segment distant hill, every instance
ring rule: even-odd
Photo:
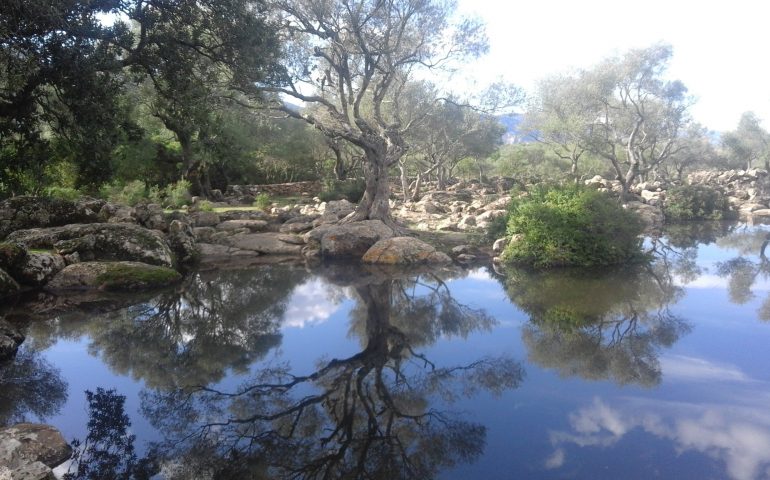
[[[527,143],[531,140],[525,138],[520,130],[520,126],[523,120],[523,115],[519,114],[505,114],[497,117],[498,121],[506,128],[506,132],[503,136],[503,142],[506,144]]]

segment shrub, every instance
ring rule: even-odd
[[[50,186],[45,188],[43,192],[46,197],[56,198],[66,200],[74,201],[80,198],[83,195],[77,189],[69,187],[55,186]]]
[[[687,220],[718,220],[724,218],[729,212],[729,204],[723,194],[718,190],[705,185],[684,185],[668,189],[665,203],[664,214],[668,220],[682,221]]]
[[[576,185],[563,187],[547,186],[534,189],[529,196],[515,199],[512,203],[508,221],[508,234],[518,236],[517,240],[510,242],[503,254],[503,261],[530,265],[536,267],[579,266],[584,267],[614,265],[640,258],[642,223],[634,213],[625,210],[606,194]]]
[[[261,193],[255,197],[254,196],[254,201],[253,206],[261,210],[267,210],[271,203],[269,195],[265,193]]]
[[[183,179],[168,185],[163,190],[163,195],[165,198],[165,205],[174,208],[180,208],[188,204],[191,199],[190,191],[191,183],[185,179]]]
[[[202,200],[196,204],[196,206],[199,211],[210,212],[214,211],[214,208],[211,202],[207,200]]]
[[[325,185],[325,189],[318,196],[322,201],[326,201],[346,199],[353,203],[358,203],[364,194],[366,187],[365,181],[360,179],[352,179],[354,180],[332,181]]]
[[[100,189],[100,195],[111,202],[133,206],[147,198],[147,189],[145,183],[139,180],[136,180],[123,184],[117,181],[103,185]]]

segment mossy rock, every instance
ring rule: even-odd
[[[12,296],[19,292],[20,288],[17,282],[4,270],[0,267],[0,298]]]
[[[96,289],[112,291],[131,291],[155,289],[164,287],[181,280],[181,275],[176,271],[169,268],[136,262],[122,261],[124,262],[86,262],[69,265],[56,275],[46,287],[52,290],[83,289]]]
[[[27,251],[21,244],[10,242],[0,242],[0,268],[9,270],[14,268],[23,263],[27,256]]]

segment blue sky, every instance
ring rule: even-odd
[[[486,23],[491,46],[490,53],[469,67],[480,84],[501,78],[531,90],[538,78],[573,68],[589,67],[604,58],[632,48],[645,47],[660,42],[672,44],[674,53],[669,70],[669,77],[682,80],[697,100],[691,111],[692,116],[710,129],[721,131],[734,129],[742,112],[752,110],[764,121],[764,127],[770,128],[770,32],[767,22],[770,17],[770,4],[755,0],[733,0],[729,2],[678,0],[647,0],[640,2],[601,0],[543,0],[524,2],[493,0],[459,0],[460,13],[480,16]]]

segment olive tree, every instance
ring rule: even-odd
[[[727,151],[729,160],[732,160],[731,164],[746,165],[746,168],[752,168],[753,164],[758,161],[762,161],[765,169],[770,168],[770,134],[761,125],[761,120],[752,112],[746,112],[742,114],[737,127],[734,131],[727,132],[723,135],[722,140],[723,144]]]
[[[659,167],[678,151],[680,133],[689,121],[687,114],[691,101],[683,82],[666,80],[664,76],[672,51],[668,45],[655,45],[648,48],[631,50],[621,56],[609,58],[590,69],[546,80],[541,85],[538,102],[529,116],[529,129],[536,138],[552,146],[556,154],[571,161],[573,174],[577,175],[578,160],[586,152],[606,160],[621,184],[623,197],[637,180],[657,175]]]
[[[301,119],[313,125],[327,136],[348,141],[363,151],[366,191],[356,210],[346,221],[377,219],[395,228],[390,212],[388,172],[409,149],[404,135],[422,118],[420,114],[405,116],[402,95],[410,80],[427,71],[451,67],[457,60],[478,55],[488,48],[482,24],[472,20],[453,21],[454,2],[437,0],[273,0],[269,3],[278,11],[284,45],[289,60],[282,86],[264,86],[263,90],[292,98],[314,108],[298,110],[282,100],[276,101],[275,108],[290,116]],[[425,111],[429,108],[433,99],[421,99]]]

